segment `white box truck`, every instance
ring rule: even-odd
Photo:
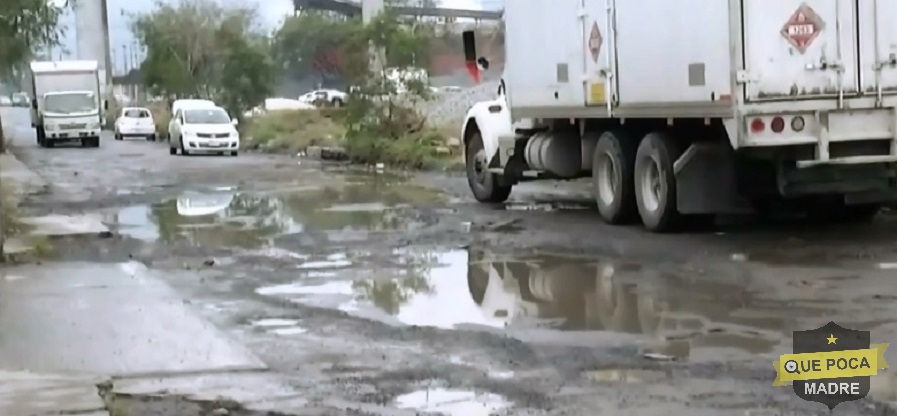
[[[57,61],[53,62],[34,62],[30,63],[31,107],[31,118],[32,126],[35,130],[38,144],[43,147],[53,147],[57,142],[79,141],[83,147],[99,147],[101,130],[104,113],[108,105],[101,95],[98,65],[97,61]]]
[[[895,164],[897,160],[897,29],[897,2],[882,0],[534,0],[507,2],[504,10],[506,62],[497,98],[471,107],[461,128],[466,147],[469,185],[478,201],[503,202],[515,184],[524,180],[592,178],[597,205],[604,220],[614,224],[640,219],[647,229],[657,232],[674,230],[684,217],[766,210],[783,205],[831,220],[857,220],[873,218],[882,204],[895,199]],[[476,56],[472,31],[463,34],[467,60],[488,68],[488,59]]]

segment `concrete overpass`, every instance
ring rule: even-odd
[[[390,9],[400,15],[407,16],[417,16],[440,17],[452,19],[462,18],[466,18],[478,20],[500,20],[503,13],[502,11],[469,10],[459,9],[437,8],[404,7],[395,7]],[[361,16],[362,12],[361,3],[349,0],[293,0],[295,10],[299,11],[304,10],[319,10],[335,12],[349,17]]]

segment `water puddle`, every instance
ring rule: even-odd
[[[763,354],[784,353],[790,346],[791,331],[813,328],[832,319],[856,329],[871,329],[893,319],[895,304],[879,300],[858,303],[868,295],[848,292],[856,288],[875,294],[875,287],[890,281],[887,272],[878,272],[881,283],[858,285],[856,279],[818,269],[790,269],[722,261],[718,264],[684,265],[655,268],[636,263],[613,263],[594,259],[535,254],[521,257],[498,256],[482,248],[434,252],[407,250],[397,255],[403,263],[402,271],[380,271],[360,280],[355,270],[336,272],[341,278],[303,279],[298,282],[258,289],[259,294],[285,297],[313,306],[337,308],[359,317],[395,324],[455,329],[493,328],[509,331],[525,339],[593,344],[595,340],[625,339],[613,334],[628,334],[640,342],[651,356],[696,360],[740,357],[744,353]]]
[[[501,410],[511,407],[511,403],[507,402],[502,396],[489,393],[479,393],[461,390],[452,390],[440,388],[433,388],[413,392],[402,395],[395,399],[395,405],[402,409],[411,409],[426,413],[434,413],[451,416],[489,416]]]
[[[253,321],[249,323],[252,326],[265,329],[268,333],[277,335],[286,336],[303,334],[307,332],[307,329],[300,327],[298,320],[289,319],[267,318]]]
[[[654,382],[666,379],[667,375],[663,372],[658,370],[632,369],[606,369],[602,370],[597,370],[587,371],[582,373],[583,377],[589,380],[600,383],[643,383]]]
[[[504,209],[510,211],[558,211],[562,210],[566,211],[571,210],[586,210],[595,209],[594,205],[590,205],[586,203],[578,202],[567,202],[559,201],[543,202],[508,202],[504,204]]]
[[[272,318],[268,319],[262,319],[250,322],[250,325],[254,326],[263,327],[278,327],[291,326],[298,325],[299,321],[290,319],[279,319]]]
[[[200,190],[188,191],[155,204],[131,206],[104,214],[104,222],[121,234],[137,239],[150,242],[186,241],[196,245],[215,246],[264,247],[275,237],[288,234],[344,232],[351,231],[366,232],[414,228],[439,219],[420,219],[404,212],[407,207],[441,200],[441,196],[434,191],[393,180],[382,181],[373,176],[368,176],[366,181],[355,184],[345,184],[328,187],[294,187],[271,193],[243,192],[234,187],[213,187]]]

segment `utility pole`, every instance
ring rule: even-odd
[[[385,6],[384,0],[362,0],[361,2],[363,23],[368,24],[385,10]],[[371,66],[378,73],[382,73],[385,62],[384,51],[376,49],[373,44],[370,46]]]

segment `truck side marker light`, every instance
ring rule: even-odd
[[[785,128],[785,122],[783,118],[781,117],[774,117],[770,125],[771,130],[775,133],[781,133]]]

